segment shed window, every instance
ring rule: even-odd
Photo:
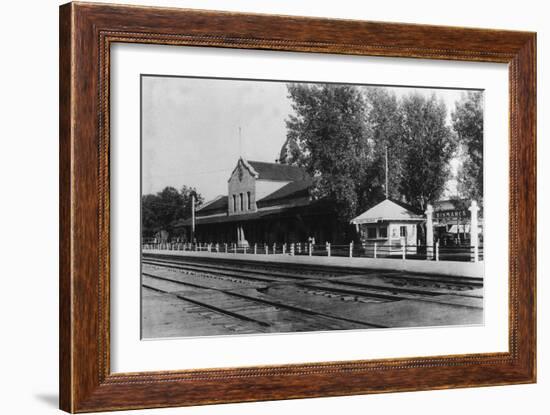
[[[405,226],[401,226],[400,229],[400,236],[402,237],[406,237],[407,235],[407,227]]]
[[[373,239],[376,238],[377,234],[376,229],[375,227],[370,227],[368,228],[367,229],[367,236],[369,239]]]
[[[235,212],[237,209],[236,199],[236,195],[232,195],[233,201],[233,211]]]
[[[250,210],[251,210],[251,194],[249,190],[247,193],[247,209]]]
[[[379,228],[379,237],[382,238],[387,238],[387,227],[385,226]]]
[[[240,210],[242,211],[244,210],[244,206],[243,193],[240,193]]]

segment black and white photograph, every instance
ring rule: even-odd
[[[484,90],[394,85],[327,83],[279,80],[212,78],[142,74],[141,79],[141,277],[141,339],[330,331],[484,325],[483,203]]]
[[[550,199],[546,182],[550,180],[550,130],[549,107],[550,29],[546,3],[533,0],[493,3],[468,0],[448,6],[436,0],[379,2],[290,0],[165,0],[32,1],[3,3],[3,148],[0,153],[3,274],[2,323],[3,414],[114,413],[157,415],[401,414],[405,415],[546,414],[550,405],[550,332],[550,284],[546,275],[550,272]]]

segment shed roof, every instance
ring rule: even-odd
[[[203,215],[210,214],[214,211],[226,211],[228,206],[228,196],[224,195],[220,195],[210,201],[207,202],[198,209],[197,210],[197,215]]]
[[[257,202],[259,206],[270,205],[270,204],[286,200],[297,198],[309,197],[309,190],[312,184],[312,180],[309,178],[303,180],[294,181],[287,184],[261,199]]]
[[[414,221],[421,222],[424,218],[417,210],[402,203],[390,199],[386,199],[350,221],[352,224],[373,223],[384,221]]]

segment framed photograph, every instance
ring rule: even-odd
[[[69,3],[60,7],[60,408],[70,413],[527,383],[536,382],[536,34],[525,32],[97,4]]]

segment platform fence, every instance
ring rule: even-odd
[[[408,260],[406,259],[444,261],[478,262],[484,260],[483,245],[475,246],[468,245],[442,246],[437,242],[432,245],[424,245],[420,244],[414,245],[397,244],[365,243],[333,244],[329,242],[321,244],[315,244],[308,242],[282,243],[271,243],[239,244],[234,242],[212,243],[202,242],[195,243],[176,241],[158,241],[154,239],[144,239],[142,245],[143,251],[154,250],[202,252],[235,254],[268,255],[313,256],[362,258],[386,258]]]

